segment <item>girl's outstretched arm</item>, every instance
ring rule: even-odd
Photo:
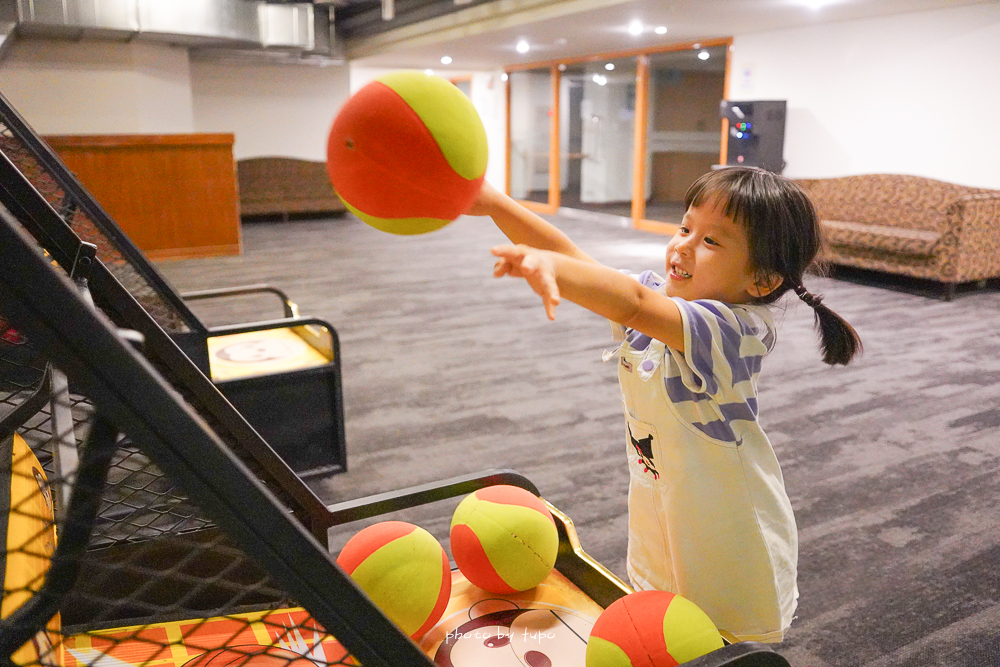
[[[587,255],[563,232],[556,227],[495,188],[484,180],[481,190],[476,200],[466,214],[476,216],[490,216],[502,232],[515,244],[524,244],[532,247],[556,252],[586,261],[595,261]]]
[[[555,307],[565,298],[606,318],[641,332],[662,342],[673,349],[683,352],[685,348],[683,326],[680,310],[673,300],[641,284],[627,275],[592,260],[583,260],[560,253],[519,245],[494,247],[491,252],[498,258],[493,269],[496,277],[507,275],[526,279],[530,286],[542,299],[549,319],[555,319]]]

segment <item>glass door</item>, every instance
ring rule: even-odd
[[[635,121],[636,57],[566,64],[560,79],[560,185],[562,206],[627,216],[631,215]]]
[[[726,44],[704,48],[693,48],[650,55],[649,89],[648,96],[649,104],[646,149],[646,192],[645,219],[678,224],[684,213],[683,199],[688,186],[696,179],[719,163],[721,144],[720,102],[724,99],[727,49]]]
[[[509,117],[510,165],[509,170],[510,188],[509,193],[515,199],[546,204],[550,202],[550,158],[553,104],[551,68],[544,68],[511,72],[508,79],[509,101]]]

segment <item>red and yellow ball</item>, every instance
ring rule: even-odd
[[[450,533],[450,546],[456,564],[469,581],[480,588],[495,593],[510,593],[522,591],[535,587],[546,578],[554,566],[558,550],[558,532],[553,518],[544,501],[525,489],[508,485],[498,485],[480,489],[463,499],[453,514]]]
[[[366,527],[347,541],[336,561],[384,613],[411,638],[418,639],[436,624],[444,612],[451,593],[451,573],[449,560],[441,544],[427,531],[410,523],[399,521],[385,521]]]
[[[617,600],[605,609],[593,626],[586,650],[586,667],[670,667],[682,664],[722,647],[724,643],[719,632],[707,614],[691,601],[669,592],[648,590],[632,593]]]
[[[488,153],[485,129],[469,97],[444,78],[416,71],[402,70],[383,75],[358,90],[338,112],[329,134],[327,150],[327,166],[334,189],[349,210],[366,223],[380,230],[397,234],[419,234],[439,229],[466,211],[478,193],[486,171]]]

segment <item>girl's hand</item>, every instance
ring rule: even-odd
[[[548,251],[540,250],[523,245],[506,245],[493,247],[490,252],[498,258],[494,265],[494,277],[508,276],[526,279],[530,286],[542,298],[548,319],[555,320],[555,307],[560,303],[560,296],[556,278],[556,269],[552,254]]]
[[[497,203],[504,195],[494,188],[489,182],[484,179],[480,190],[476,198],[469,209],[464,214],[474,216],[485,216],[490,215],[495,209]]]

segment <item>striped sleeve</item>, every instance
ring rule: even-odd
[[[665,386],[668,396],[691,423],[711,437],[729,441],[736,439],[732,422],[737,420],[756,421],[757,411],[756,381],[763,359],[774,345],[774,328],[767,308],[752,306],[731,306],[715,301],[703,300],[690,302],[675,297],[683,319],[685,343],[685,352],[669,350],[673,361],[665,377]]]

